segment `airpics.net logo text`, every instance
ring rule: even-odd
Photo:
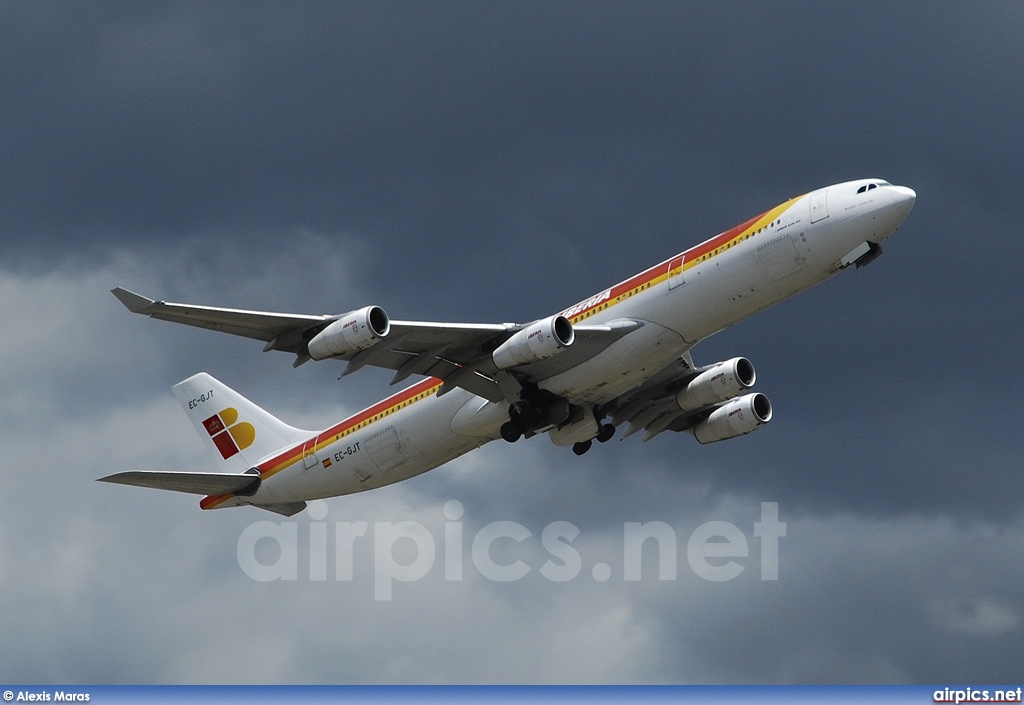
[[[373,558],[374,600],[391,601],[395,582],[412,583],[429,575],[440,555],[445,581],[463,581],[467,544],[471,566],[483,578],[497,582],[513,582],[524,578],[536,569],[519,556],[509,555],[509,549],[536,537],[528,528],[514,521],[496,521],[481,527],[472,537],[466,536],[463,523],[464,507],[457,499],[444,503],[443,537],[438,541],[428,528],[417,521],[373,522],[361,521],[333,523],[334,552],[328,551],[328,507],[324,501],[310,501],[308,531],[301,541],[308,544],[308,580],[327,581],[331,563],[335,581],[354,581],[356,548],[371,543]],[[237,562],[248,577],[259,582],[299,580],[300,531],[298,521],[256,521],[245,528],[237,540]],[[698,526],[686,539],[684,554],[690,569],[697,577],[713,583],[734,580],[749,567],[750,539],[738,526],[726,521],[709,521]],[[621,540],[621,574],[623,581],[641,581],[644,556],[651,561],[656,555],[658,581],[676,581],[680,540],[672,526],[662,521],[624,522]],[[573,543],[582,533],[572,522],[556,521],[545,525],[538,538],[547,556],[535,571],[551,582],[567,582],[578,578],[583,571],[583,558]],[[774,581],[779,579],[779,540],[786,536],[786,522],[779,522],[777,502],[762,502],[760,520],[753,522],[752,536],[760,545],[760,580]],[[597,582],[609,581],[614,571],[608,562],[593,563],[589,575]],[[260,560],[258,546],[270,543],[274,560]],[[396,559],[396,546],[403,560]]]

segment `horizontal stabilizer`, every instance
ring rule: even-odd
[[[259,485],[260,479],[258,475],[250,474],[151,471],[130,471],[115,474],[101,478],[97,481],[119,484],[159,489],[203,495],[244,494],[247,489],[253,489]]]
[[[288,517],[292,516],[300,512],[306,508],[306,502],[302,501],[298,502],[265,504],[254,504],[252,506],[279,514]]]

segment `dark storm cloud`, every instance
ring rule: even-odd
[[[781,13],[774,7],[723,13],[679,5],[573,5],[307,6],[300,13],[276,4],[204,7],[184,3],[102,13],[73,5],[8,6],[5,72],[5,185],[15,197],[7,222],[79,231],[91,224],[91,236],[194,233],[222,223],[232,227],[353,222],[399,236],[486,238],[524,207],[557,227],[557,213],[544,213],[545,172],[560,191],[573,188],[555,175],[577,171],[582,198],[615,191],[623,216],[656,207],[650,217],[659,238],[666,225],[685,225],[673,202],[706,197],[710,186],[776,183],[786,190],[816,186],[827,163],[832,181],[852,167],[888,167],[909,149],[933,151],[939,144],[954,155],[1006,162],[991,127],[1014,114],[1016,47],[992,17],[955,18],[937,10],[924,17],[883,4]],[[604,238],[602,223],[556,195],[570,235]],[[984,39],[988,60],[969,62],[968,42]],[[957,145],[938,138],[948,119],[963,130]],[[646,168],[648,185],[624,177]]]
[[[1015,35],[986,11],[956,14],[938,7],[927,14],[870,2],[844,8],[743,8],[742,12],[674,4],[576,5],[305,6],[300,12],[275,4],[239,6],[175,4],[96,11],[71,5],[7,6],[1,187],[8,196],[0,217],[4,239],[15,253],[62,257],[68,240],[100,247],[119,241],[245,238],[273,242],[295,226],[331,233],[355,229],[373,240],[378,255],[366,263],[365,280],[378,296],[394,296],[410,315],[524,319],[567,304],[780,200],[823,183],[875,173],[897,180],[937,179],[937,192],[971,184],[985,201],[1013,193],[1006,164],[1020,163],[1019,143],[1006,132],[1021,104]],[[475,257],[462,278],[468,290],[483,291],[498,272],[517,296],[484,300],[438,285],[441,270],[468,249]],[[622,251],[621,243],[639,240],[647,246]]]
[[[7,323],[0,376],[4,450],[24,471],[3,478],[0,613],[23,646],[1,659],[20,680],[293,681],[876,681],[997,680],[1015,675],[1021,637],[1020,546],[1019,310],[1021,140],[1024,11],[1016,4],[626,4],[71,4],[38,2],[0,7],[0,307]],[[874,175],[916,188],[919,203],[880,259],[704,342],[693,351],[698,363],[749,355],[777,411],[771,426],[746,439],[705,447],[673,434],[611,442],[578,459],[540,438],[511,447],[497,443],[404,485],[331,502],[332,520],[440,522],[439,507],[450,498],[465,503],[467,528],[510,518],[538,533],[551,520],[573,521],[591,554],[621,561],[613,547],[625,521],[667,521],[683,536],[710,518],[750,527],[760,501],[777,501],[790,528],[777,585],[745,577],[732,584],[590,582],[566,585],[423,582],[400,592],[402,602],[368,608],[367,585],[254,585],[234,565],[234,541],[256,510],[198,513],[193,499],[96,485],[92,478],[128,468],[210,469],[167,387],[202,368],[292,423],[319,427],[382,396],[390,375],[366,370],[341,382],[331,362],[292,370],[289,355],[260,354],[258,344],[130,316],[106,290],[118,284],[167,300],[318,313],[381,303],[396,319],[527,320],[556,311],[787,198],[831,182]],[[415,616],[455,649],[451,658],[408,630]],[[222,630],[205,617],[210,604],[231,603],[234,631]],[[251,650],[280,653],[272,668],[253,668]],[[59,463],[42,463],[40,448],[53,448]]]

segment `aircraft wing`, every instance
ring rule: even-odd
[[[295,340],[289,340],[295,333],[322,326],[334,319],[330,315],[301,315],[263,312],[156,301],[119,287],[111,291],[130,311],[158,319],[213,330],[263,341],[269,343],[279,340],[280,344],[272,348],[298,353],[306,345],[299,335]]]
[[[676,394],[690,380],[706,368],[697,368],[688,351],[646,381],[642,386],[623,395],[605,405],[601,410],[610,415],[613,424],[617,426],[627,422],[629,426],[623,439],[641,430],[645,430],[644,442],[664,431],[682,431],[692,427],[706,416],[701,410],[682,411],[675,401]]]
[[[259,482],[259,476],[247,473],[243,474],[186,472],[140,471],[130,471],[115,474],[101,478],[97,481],[204,495],[216,495],[241,492]]]
[[[487,324],[444,323],[391,320],[389,334],[364,350],[335,357],[348,363],[342,377],[368,365],[396,371],[390,384],[395,384],[414,374],[439,378],[444,381],[440,394],[458,386],[497,403],[507,397],[497,383],[498,371],[490,357],[493,350],[524,326],[515,323]],[[158,319],[237,335],[266,342],[265,351],[278,350],[296,354],[295,367],[310,360],[307,344],[314,336],[339,317],[334,315],[309,315],[263,312],[156,301],[122,288],[115,288],[111,292],[132,312]],[[538,382],[590,359],[612,343],[644,324],[630,319],[619,319],[606,324],[573,326],[577,337],[573,345],[554,357],[517,368],[511,372],[520,382]]]
[[[459,324],[392,321],[389,336],[366,350],[340,357],[349,361],[343,376],[367,365],[396,370],[391,384],[396,384],[412,374],[436,377],[445,381],[439,393],[443,394],[456,386],[497,403],[507,397],[497,382],[499,372],[491,358],[493,350],[523,326],[514,324]],[[573,345],[552,358],[515,368],[511,373],[520,381],[537,382],[571,368],[598,354],[613,342],[643,324],[633,321],[624,321],[619,325],[574,326],[576,339]]]

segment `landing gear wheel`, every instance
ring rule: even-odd
[[[510,421],[503,424],[500,428],[500,435],[506,442],[513,443],[520,439],[522,434],[518,426],[518,425]]]
[[[578,456],[582,455],[589,451],[592,446],[592,441],[590,440],[576,443],[572,446],[574,454]]]
[[[612,424],[602,424],[596,437],[596,439],[601,443],[605,443],[613,437],[616,429]]]

